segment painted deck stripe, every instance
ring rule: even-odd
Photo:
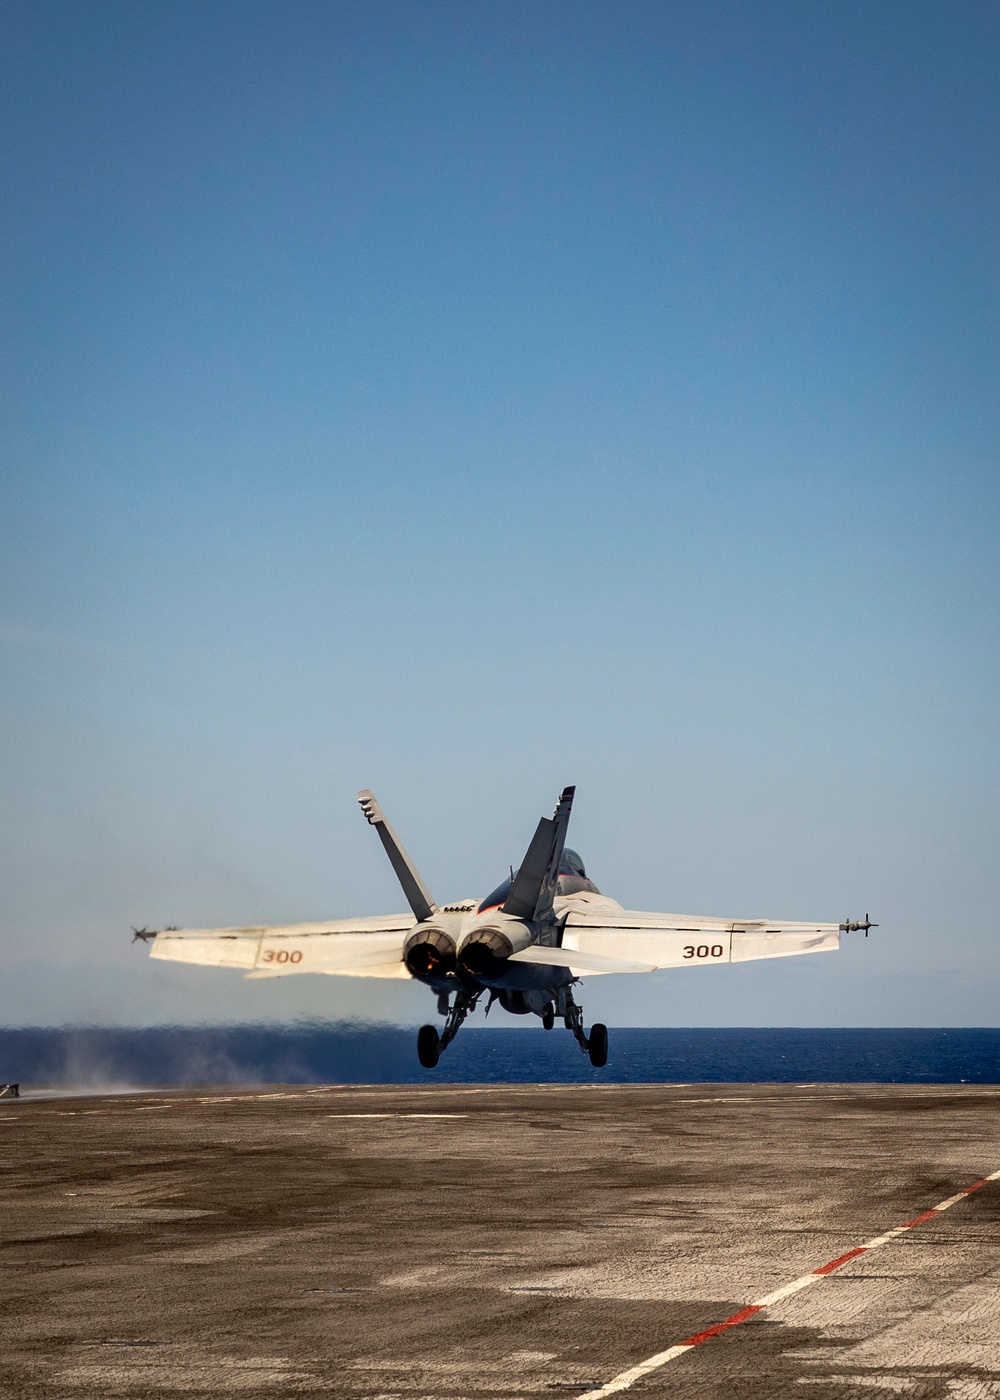
[[[725,1319],[620,1373],[602,1386],[582,1393],[575,1400],[599,1400],[627,1389],[647,1375],[721,1333],[746,1321],[768,1307],[806,1288],[822,1281],[849,1261],[888,1243],[921,1224],[939,1215],[989,1183],[1000,1180],[999,1169],[907,1222],[876,1237],[764,1296]]]

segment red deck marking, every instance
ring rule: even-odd
[[[687,1347],[694,1347],[727,1329],[741,1323],[763,1309],[758,1305],[749,1305],[736,1313],[726,1320],[690,1337],[683,1342],[678,1344]]]
[[[852,1250],[832,1261],[811,1272],[821,1276],[828,1274],[832,1272],[851,1259],[856,1257],[866,1252],[866,1247],[862,1246]]]
[[[891,1242],[915,1227],[937,1216],[987,1184],[1000,1180],[1000,1169],[979,1180],[902,1225],[895,1227],[764,1296],[726,1319],[699,1332],[617,1375],[602,1386],[584,1392],[575,1400],[598,1400],[627,1389],[650,1373],[723,1332],[748,1320],[764,1309],[805,1288],[820,1282],[849,1261]]]
[[[909,1229],[924,1222],[939,1213],[936,1208],[925,1212],[907,1223],[903,1228]]]

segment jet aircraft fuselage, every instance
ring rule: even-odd
[[[545,1019],[554,1011],[555,991],[576,981],[569,967],[513,961],[511,955],[528,947],[557,947],[560,929],[571,909],[585,906],[621,911],[621,905],[603,895],[588,877],[578,853],[565,849],[559,864],[551,908],[544,919],[528,921],[503,912],[516,876],[515,871],[477,905],[475,901],[447,905],[411,935],[404,949],[404,960],[411,975],[440,994],[449,994],[464,986],[492,992],[502,1008],[513,1014],[535,1014]]]
[[[575,789],[565,788],[551,819],[542,818],[519,867],[487,897],[437,906],[370,790],[358,794],[364,814],[378,834],[410,906],[411,913],[276,927],[137,930],[137,937],[153,942],[152,957],[243,969],[248,977],[270,977],[309,972],[351,976],[412,977],[435,991],[444,1029],[425,1024],[417,1035],[420,1063],[430,1069],[484,995],[513,1015],[537,1014],[549,1030],[560,1017],[596,1067],[607,1063],[607,1027],[597,1022],[587,1035],[573,989],[581,977],[611,973],[638,973],[836,950],[842,932],[873,927],[866,916],[864,923],[797,923],[675,915],[629,910],[597,890],[578,855],[564,845]]]

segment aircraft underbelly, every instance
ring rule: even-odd
[[[477,979],[485,986],[494,990],[546,990],[571,984],[575,979],[569,968],[544,964],[511,963],[499,977],[489,979],[483,978]]]

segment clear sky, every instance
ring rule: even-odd
[[[0,774],[0,1017],[6,1024],[354,1016],[425,1020],[429,993],[388,983],[302,977],[275,984],[148,963],[128,927],[282,921],[396,911],[403,902],[354,790],[373,787],[440,901],[485,892],[506,872],[565,782],[579,784],[571,837],[600,887],[631,907],[750,917],[879,919],[879,932],[833,956],[746,968],[588,981],[587,1014],[615,1024],[998,1025],[998,592],[1000,8],[973,0],[654,0],[444,0],[0,1],[0,452]]]

